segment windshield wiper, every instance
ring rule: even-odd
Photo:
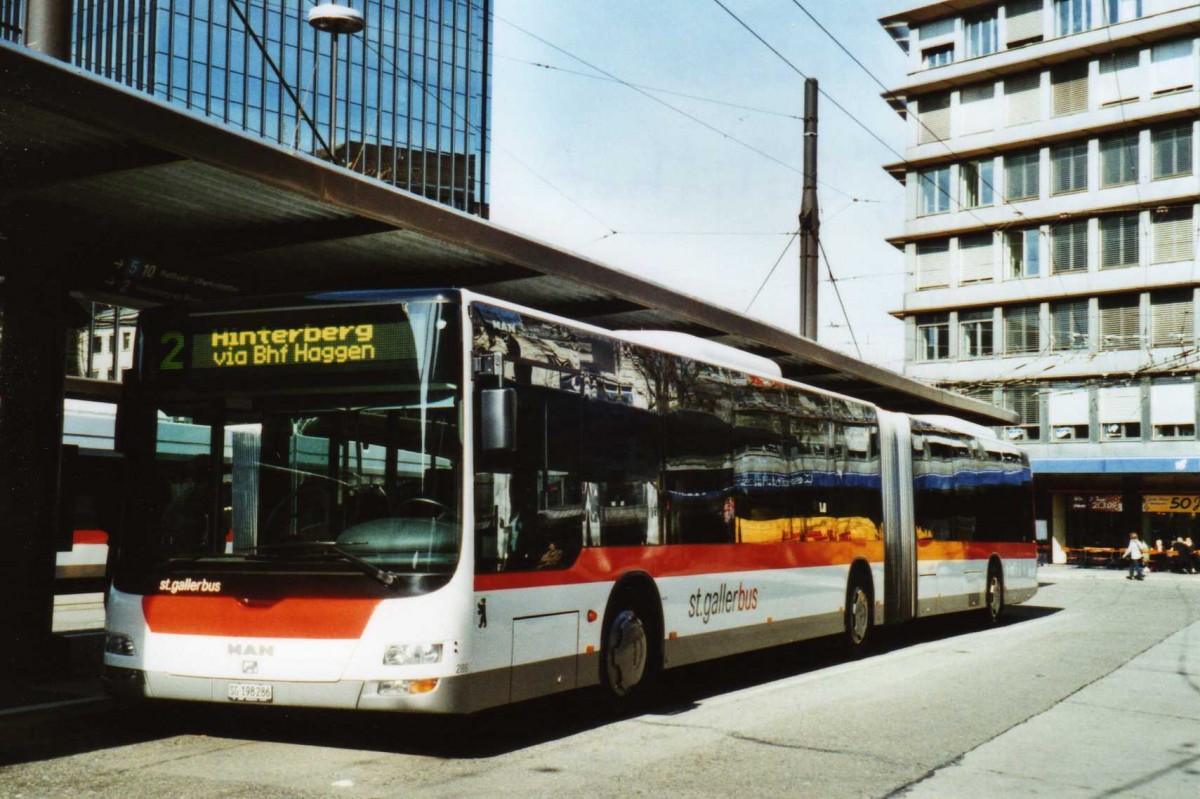
[[[332,554],[357,568],[365,574],[385,586],[391,588],[395,587],[399,578],[398,574],[389,570],[382,569],[344,550],[334,542],[328,541],[314,541],[310,542],[285,542],[261,545],[248,549],[247,553],[285,552],[291,550],[314,550],[323,554]]]

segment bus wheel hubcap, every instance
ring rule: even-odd
[[[855,643],[861,643],[866,637],[869,621],[869,606],[865,592],[859,588],[853,593],[852,616],[852,638]]]
[[[608,662],[610,683],[614,692],[623,696],[635,687],[642,678],[646,663],[647,642],[643,624],[634,612],[625,609],[614,620],[609,633],[607,660]]]

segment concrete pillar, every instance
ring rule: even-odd
[[[1066,521],[1069,496],[1061,493],[1051,495],[1052,507],[1052,515],[1050,527],[1051,537],[1051,562],[1057,564],[1067,563],[1066,542]]]
[[[42,668],[50,653],[54,587],[60,457],[63,426],[64,365],[67,324],[63,271],[58,264],[30,256],[31,250],[7,243],[0,251],[0,266],[6,275],[3,285],[3,328],[0,342],[0,470],[0,591],[4,622],[0,627],[0,677]]]
[[[26,8],[25,35],[25,45],[33,50],[63,61],[70,60],[72,5],[71,0],[28,0]]]

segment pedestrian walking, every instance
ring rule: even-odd
[[[1143,580],[1144,561],[1148,558],[1149,547],[1140,540],[1137,532],[1131,532],[1129,543],[1122,557],[1130,560],[1129,573],[1126,578],[1132,580]]]

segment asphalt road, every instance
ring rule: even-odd
[[[874,655],[851,662],[829,641],[786,647],[668,673],[661,695],[638,712],[606,712],[591,692],[510,708],[464,720],[303,712],[274,709],[165,705],[107,720],[67,746],[0,769],[0,797],[196,797],[621,796],[1009,796],[1041,793],[1005,774],[1007,758],[1039,756],[1045,770],[1086,767],[1089,760],[1108,756],[1098,742],[1119,742],[1129,734],[1119,713],[1095,714],[1073,699],[1200,619],[1200,577],[1155,574],[1142,583],[1127,582],[1119,572],[1045,568],[1040,593],[1031,603],[1008,609],[1005,624],[985,630],[966,618],[917,622],[882,635]],[[1127,795],[1173,796],[1178,785],[1200,786],[1200,772],[1181,767],[1170,782],[1141,782]],[[1188,689],[1175,702],[1175,717],[1200,719],[1200,692]],[[1082,786],[1080,795],[1114,794]],[[1052,787],[1053,774],[1035,778]],[[1123,695],[1106,699],[1120,709]]]

